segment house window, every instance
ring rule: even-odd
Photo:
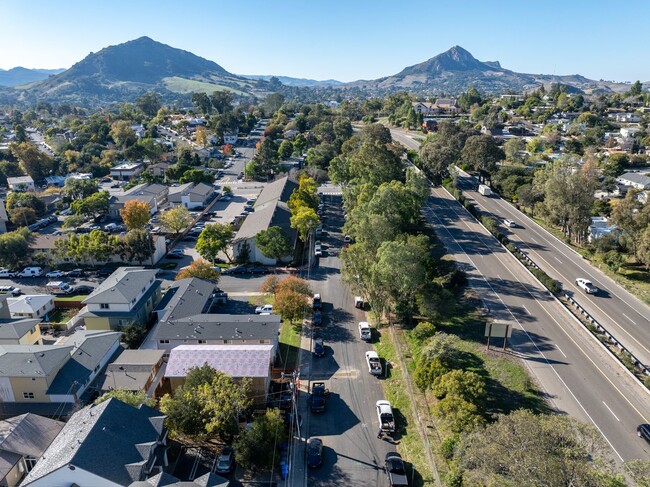
[[[100,305],[100,309],[110,309],[110,305],[107,303],[101,303]]]
[[[23,392],[23,398],[26,399],[34,399],[35,397],[33,392]]]
[[[168,344],[169,342],[169,340],[167,339],[163,339],[159,340],[159,343],[164,344]]]
[[[27,469],[28,472],[32,470],[37,462],[38,459],[32,456],[29,455],[24,457],[25,462]]]
[[[134,304],[136,300],[134,297],[131,302],[133,304]]]
[[[268,342],[265,340],[259,340],[259,343],[261,344],[265,344]]]
[[[205,344],[207,343],[206,340],[198,340],[198,343],[201,344]]]
[[[224,340],[223,342],[224,344],[228,344],[229,342],[229,340]]]
[[[118,321],[118,326],[123,326],[124,324],[124,320],[120,319]]]

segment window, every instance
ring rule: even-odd
[[[123,326],[124,324],[124,320],[120,319],[118,321],[118,326]]]
[[[131,302],[133,304],[134,304],[136,300],[134,297]]]
[[[259,343],[262,344],[267,344],[267,340],[259,340]]]
[[[159,340],[159,343],[164,344],[168,344],[169,342],[169,340],[167,339],[163,339]]]
[[[207,343],[206,340],[198,340],[198,343],[201,344],[205,344]]]
[[[26,399],[34,399],[35,397],[33,392],[23,392],[23,398]]]
[[[110,309],[110,307],[108,303],[101,303],[100,305],[100,309]]]
[[[228,344],[229,342],[229,340],[224,340],[223,342],[224,344]]]

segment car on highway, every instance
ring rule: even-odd
[[[49,278],[58,278],[62,277],[66,275],[66,273],[60,270],[54,270],[54,271],[47,272],[45,276]]]
[[[316,468],[322,465],[322,457],[323,443],[321,439],[312,437],[307,440],[307,464],[309,468]]]
[[[388,452],[385,457],[385,468],[390,487],[397,487],[408,486],[408,480],[403,461],[400,454],[396,452]]]
[[[646,441],[650,442],[650,424],[640,424],[637,428],[637,435],[641,438],[645,439]]]
[[[225,446],[222,451],[217,460],[216,471],[218,473],[230,473],[234,470],[235,466],[235,462],[234,449],[230,446]]]
[[[272,313],[273,311],[273,305],[269,304],[264,305],[256,307],[255,309],[255,313],[257,314],[268,313]]]
[[[517,225],[513,220],[509,219],[504,219],[503,221],[504,225],[511,228],[515,228]]]
[[[0,278],[12,278],[16,276],[16,272],[13,271],[9,269],[0,269]]]
[[[588,279],[582,278],[577,278],[575,282],[576,282],[576,285],[588,294],[595,294],[598,292],[598,288],[593,285]]]
[[[95,289],[93,286],[85,285],[78,285],[74,287],[73,288],[73,292],[76,294],[83,294],[87,295],[92,293]]]

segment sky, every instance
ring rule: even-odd
[[[173,0],[0,0],[0,68],[67,68],[90,53],[146,35],[157,41],[186,50],[213,61],[235,74],[269,74],[316,79],[336,79],[342,81],[377,78],[394,74],[406,67],[426,60],[456,45],[462,46],[481,61],[499,61],[503,67],[517,72],[552,74],[580,74],[589,78],[622,81],[650,81],[649,37],[646,29],[634,19],[650,19],[650,0],[625,0],[618,2],[599,0],[548,0],[541,2],[526,0],[403,0],[398,2],[383,0],[284,0],[280,2],[256,0]]]

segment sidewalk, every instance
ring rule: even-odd
[[[306,441],[308,437],[310,416],[308,402],[310,383],[310,369],[312,357],[311,353],[312,345],[312,330],[310,324],[303,324],[301,340],[301,349],[299,359],[300,380],[299,395],[297,399],[297,407],[298,413],[302,419],[302,424],[300,428],[300,436],[296,433],[293,439],[292,452],[290,460],[291,466],[291,470],[287,479],[278,481],[278,486],[295,487],[307,485],[307,473],[305,455],[305,451]]]

